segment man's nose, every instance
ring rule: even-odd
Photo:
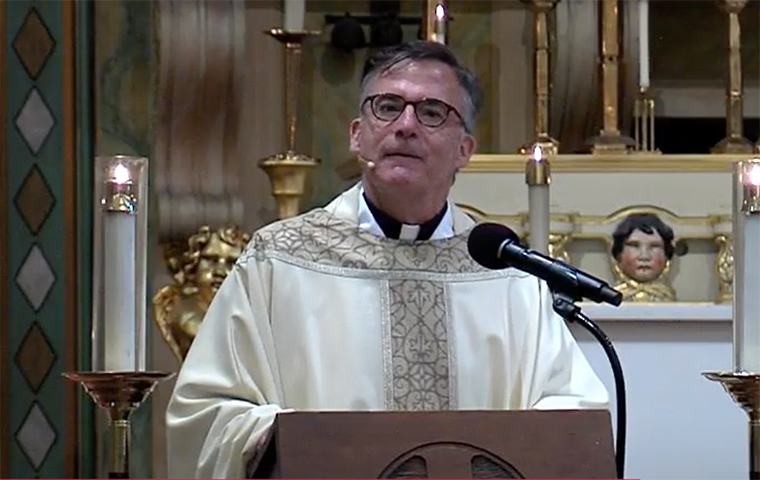
[[[407,105],[401,113],[394,123],[397,133],[407,135],[414,134],[419,127],[419,123],[412,105]]]

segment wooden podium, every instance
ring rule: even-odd
[[[500,478],[617,479],[610,414],[605,410],[572,410],[550,411],[531,410],[525,411],[366,412],[296,412],[278,415],[263,447],[248,465],[248,478]]]

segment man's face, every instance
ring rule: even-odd
[[[623,249],[620,255],[620,267],[623,272],[631,278],[637,281],[646,282],[654,280],[660,276],[666,264],[667,260],[665,253],[664,242],[658,231],[654,230],[652,234],[648,234],[640,230],[634,230],[625,242]]]
[[[422,124],[416,116],[412,105],[407,105],[394,121],[379,120],[373,113],[369,103],[365,103],[360,116],[352,122],[350,127],[351,149],[365,159],[375,163],[375,168],[365,169],[365,181],[380,187],[394,187],[413,192],[429,193],[436,190],[446,194],[451,186],[455,172],[467,164],[475,149],[475,139],[465,132],[462,120],[455,112],[449,112],[445,121],[439,127],[429,127]],[[447,65],[434,61],[402,62],[369,82],[364,93],[366,97],[378,94],[394,94],[408,101],[417,101],[425,99],[437,99],[455,108],[461,115],[465,114],[463,93],[453,69]]]

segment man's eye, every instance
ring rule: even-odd
[[[399,110],[398,106],[394,104],[380,104],[379,108],[380,108],[381,111],[388,112],[395,112]]]

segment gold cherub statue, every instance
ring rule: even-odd
[[[214,231],[207,226],[202,226],[197,233],[190,237],[185,250],[176,247],[165,250],[165,259],[176,283],[162,287],[153,298],[155,319],[165,341],[178,359],[183,362],[208,308],[214,296],[234,264],[251,238],[249,234],[234,226],[227,226]]]
[[[641,302],[669,302],[677,300],[675,290],[669,285],[668,278],[672,258],[676,251],[673,230],[654,213],[634,213],[627,216],[616,228],[613,234],[611,253],[613,261],[613,272],[620,283],[614,287],[623,294],[624,301]]]

